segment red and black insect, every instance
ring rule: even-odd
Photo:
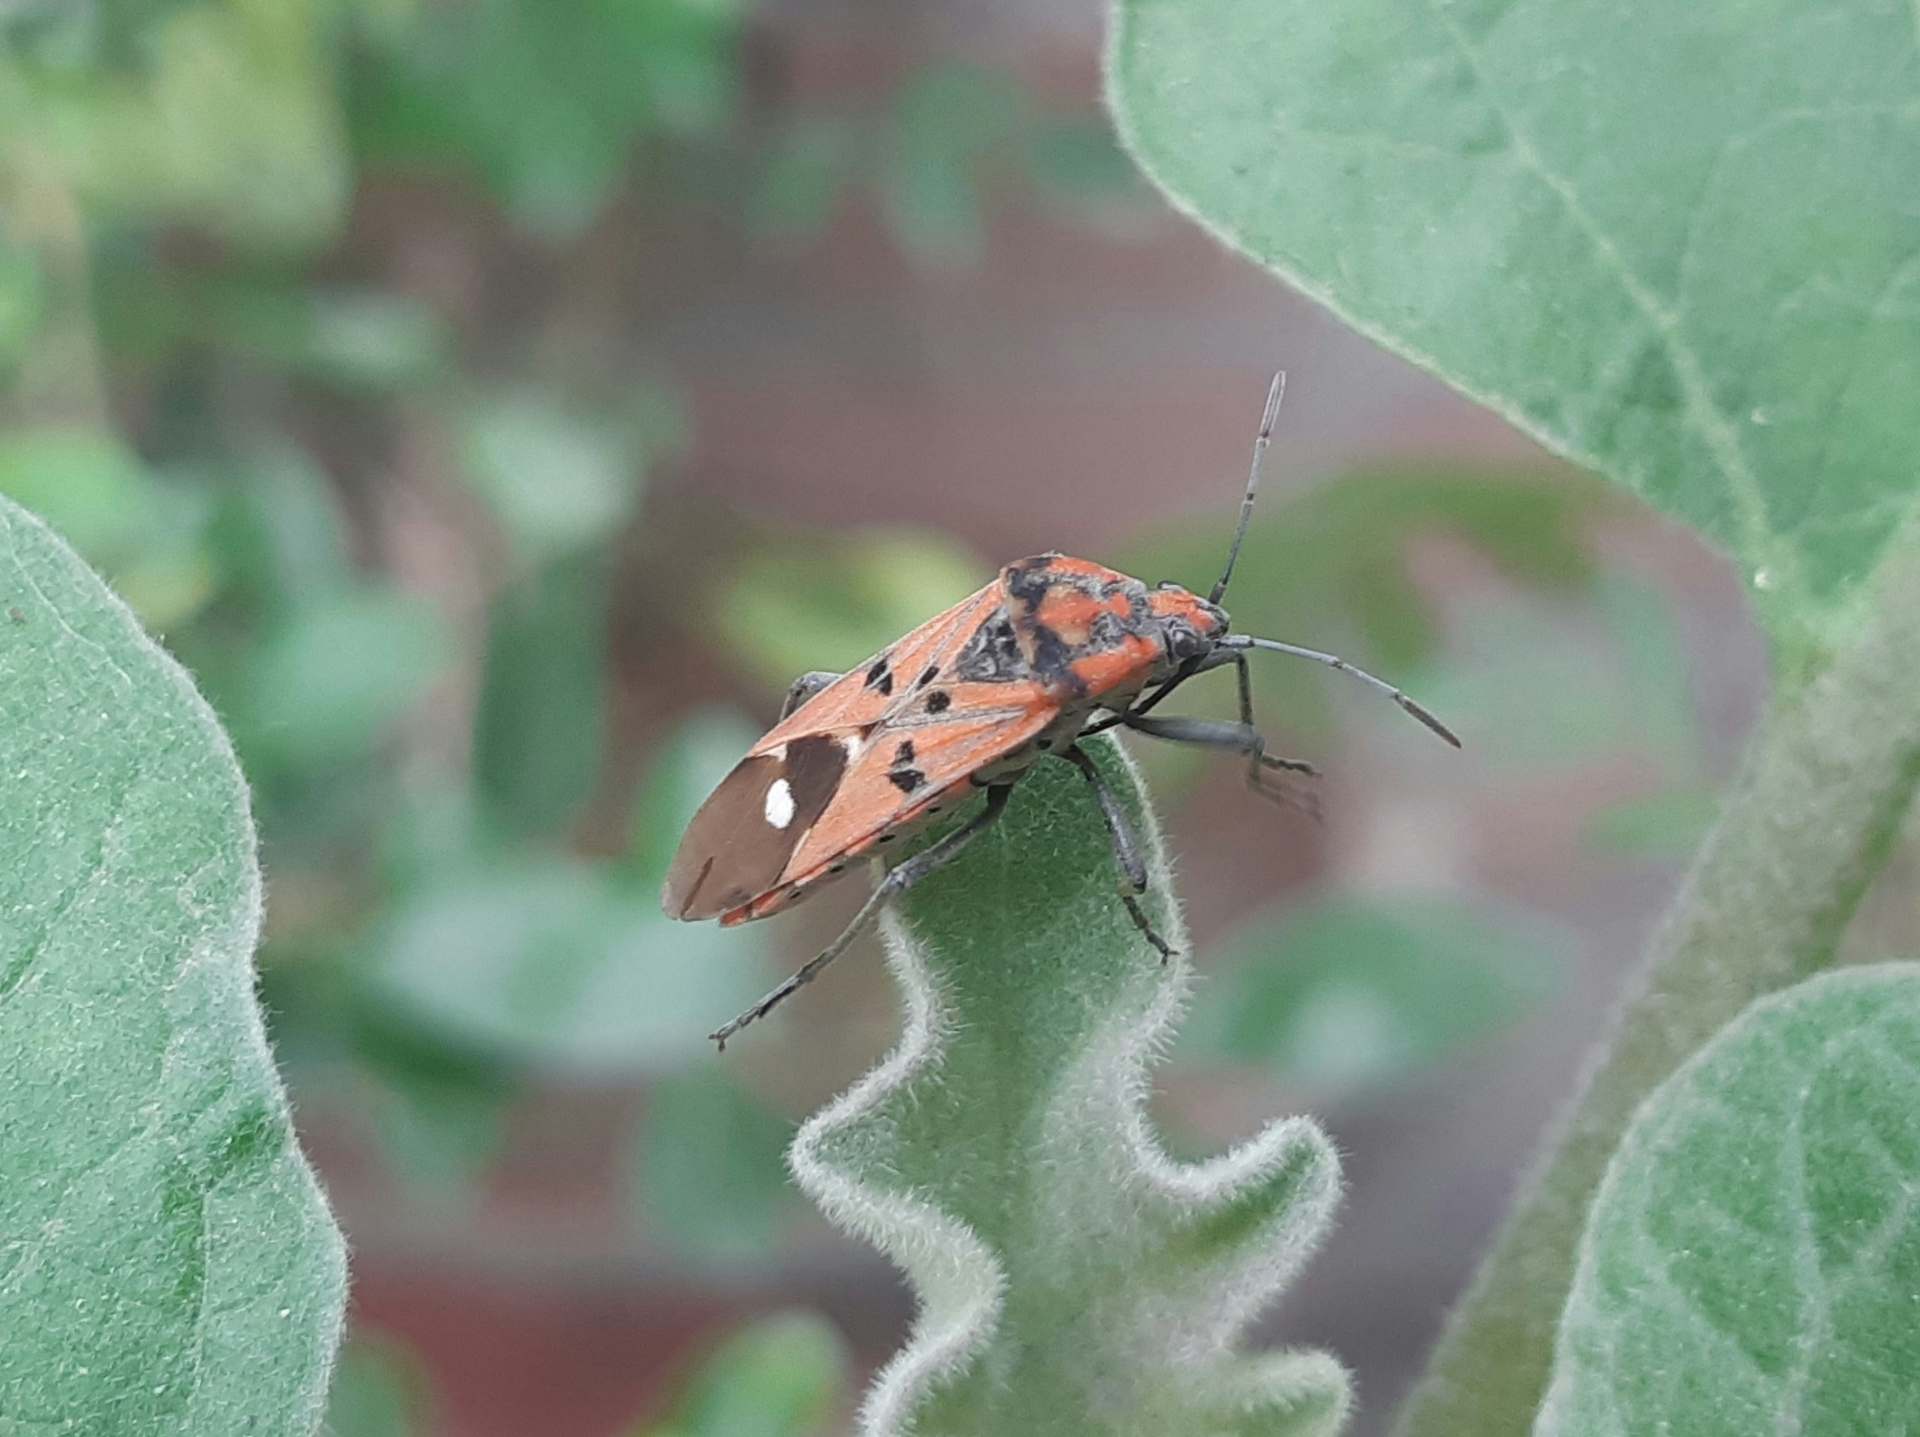
[[[1155,587],[1085,560],[1049,553],[1013,562],[991,583],[847,673],[812,672],[794,682],[778,722],[720,784],[691,820],[665,882],[662,905],[671,917],[732,925],[776,914],[867,855],[985,790],[985,805],[962,825],[889,872],[836,941],[749,1009],[711,1034],[720,1045],[824,969],[874,919],[881,905],[948,863],[1003,812],[1016,780],[1045,757],[1070,762],[1086,777],[1109,830],[1121,882],[1120,899],[1146,940],[1165,958],[1171,954],[1137,899],[1147,886],[1146,864],[1128,816],[1077,741],[1116,726],[1169,741],[1224,748],[1247,756],[1249,785],[1268,796],[1291,802],[1289,791],[1266,780],[1274,772],[1314,773],[1310,764],[1269,755],[1253,720],[1248,654],[1256,649],[1294,655],[1338,668],[1381,690],[1448,743],[1460,746],[1452,731],[1401,691],[1329,653],[1231,632],[1222,601],[1245,536],[1285,379],[1277,374],[1268,395],[1236,530],[1222,575],[1205,600],[1172,582]],[[1195,675],[1230,664],[1237,670],[1238,722],[1150,714],[1170,693]]]

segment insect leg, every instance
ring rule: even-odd
[[[1120,896],[1132,921],[1165,962],[1174,951],[1154,929],[1136,897],[1148,887],[1147,866],[1131,823],[1117,797],[1085,752],[1075,744],[1059,755],[1075,765],[1090,784],[1108,828],[1116,861],[1124,880]]]
[[[1302,795],[1282,782],[1272,786],[1263,781],[1262,774],[1270,768],[1302,773],[1307,776],[1317,776],[1317,769],[1304,761],[1270,758],[1263,751],[1250,755],[1246,776],[1247,786],[1260,795],[1285,806],[1301,807],[1316,817],[1320,816],[1317,801],[1310,795]],[[1240,723],[1251,730],[1254,726],[1250,666],[1244,653],[1236,652],[1231,656],[1236,672]]]
[[[826,948],[751,1007],[709,1035],[723,1052],[727,1040],[750,1023],[763,1017],[787,997],[807,983],[838,956],[875,920],[882,905],[952,861],[973,838],[1002,815],[1012,785],[998,785],[988,788],[985,807],[977,815],[918,854],[891,869],[839,936]]]
[[[1249,777],[1256,792],[1284,806],[1297,808],[1318,820],[1322,815],[1314,796],[1283,786],[1272,786],[1256,781],[1262,771],[1280,771],[1316,776],[1318,771],[1310,763],[1266,754],[1264,738],[1251,722],[1228,722],[1199,718],[1177,717],[1155,718],[1129,713],[1123,722],[1130,729],[1172,742],[1229,749],[1249,755]],[[1250,712],[1250,689],[1242,689],[1246,710]]]

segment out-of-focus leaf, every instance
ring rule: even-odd
[[[324,763],[362,754],[433,682],[450,655],[451,643],[437,614],[421,600],[370,586],[336,593],[295,611],[267,637],[255,654],[233,718],[247,751],[303,764]]]
[[[605,419],[595,419],[571,412],[556,400],[530,391],[493,397],[473,408],[465,418],[463,474],[488,504],[523,562],[538,564],[606,538],[631,518],[641,492],[647,456],[632,431]]]
[[[1025,145],[1025,165],[1030,180],[1043,198],[1068,206],[1077,212],[1099,214],[1112,212],[1118,205],[1141,208],[1150,193],[1106,124],[1078,118],[1037,121]]]
[[[133,453],[108,433],[76,429],[24,429],[0,436],[0,492],[40,516],[93,563],[109,569],[126,558],[141,536],[158,521],[160,505],[153,476]]]
[[[812,1437],[823,1432],[842,1401],[851,1355],[837,1329],[820,1317],[807,1312],[792,1312],[761,1318],[728,1338],[701,1364],[668,1420],[662,1425],[635,1429],[635,1437]]]
[[[1249,534],[1227,601],[1237,629],[1310,644],[1317,638],[1302,625],[1327,623],[1336,614],[1357,628],[1368,655],[1387,669],[1401,671],[1431,655],[1439,637],[1435,617],[1407,572],[1410,547],[1421,538],[1441,537],[1472,547],[1515,581],[1552,590],[1569,590],[1586,582],[1594,569],[1585,544],[1585,530],[1609,496],[1604,485],[1582,478],[1462,470],[1364,470],[1300,495],[1268,490]],[[1137,542],[1121,553],[1121,567],[1148,581],[1172,578],[1204,591],[1223,562],[1227,522],[1239,479],[1223,476],[1219,518]]]
[[[556,239],[576,234],[597,218],[622,178],[636,143],[648,135],[709,130],[731,113],[737,86],[738,6],[706,0],[587,0],[563,7],[499,0],[494,3],[422,7],[417,24],[370,27],[363,93],[354,117],[358,148],[376,163],[437,166],[480,176],[528,228]]]
[[[486,658],[476,726],[475,779],[491,810],[521,832],[550,830],[576,811],[599,771],[604,723],[605,658],[610,576],[605,554],[588,552],[567,557],[512,582],[495,597],[489,619]]]
[[[755,224],[761,232],[791,239],[812,239],[825,229],[852,176],[854,138],[847,123],[831,120],[800,121],[784,129],[772,142],[771,153],[761,174],[754,205]]]
[[[977,256],[985,238],[977,171],[985,155],[1017,135],[1030,109],[1026,95],[1005,77],[970,65],[935,65],[914,76],[896,98],[891,138],[879,183],[885,216],[902,246],[911,253],[938,260],[963,261]]]
[[[760,736],[761,730],[735,710],[708,707],[685,719],[655,757],[635,802],[629,862],[641,892],[658,892],[684,829],[699,806]]]
[[[414,1356],[392,1339],[357,1329],[344,1347],[332,1384],[322,1431],[326,1437],[409,1437],[429,1431],[430,1387],[426,1372]]]
[[[355,575],[347,550],[344,518],[329,480],[306,453],[283,446],[257,449],[244,460],[213,520],[211,542],[220,552],[226,579],[243,591],[251,611],[273,618],[352,584]]]
[[[504,1139],[501,1095],[489,1085],[430,1080],[416,1073],[382,1072],[368,1104],[368,1115],[386,1161],[402,1179],[433,1191],[442,1203],[471,1195],[485,1170],[499,1154]]]
[[[591,863],[559,856],[529,861],[522,852],[471,853],[463,863],[451,850],[410,870],[409,893],[388,925],[372,987],[387,1012],[401,1012],[451,1040],[521,1063],[574,1072],[643,1071],[670,1068],[706,1048],[704,1035],[765,991],[765,935],[758,926],[729,930],[668,920],[659,908],[659,887],[681,832],[696,808],[757,735],[741,717],[718,709],[689,718],[656,761],[637,803],[634,847],[626,863]]]
[[[1624,573],[1603,575],[1593,586],[1594,600],[1607,627],[1620,692],[1629,697],[1642,747],[1679,781],[1703,780],[1703,730],[1688,680],[1690,666],[1676,621],[1675,606],[1664,594]]]
[[[309,295],[307,322],[294,360],[302,369],[345,386],[378,391],[416,385],[437,375],[446,364],[450,336],[441,318],[422,302],[409,296],[379,291],[332,290]]]
[[[738,1087],[725,1070],[708,1066],[659,1080],[650,1090],[648,1106],[632,1152],[632,1181],[639,1214],[653,1234],[683,1258],[696,1261],[737,1262],[767,1255],[775,1248],[782,1219],[800,1205],[787,1180],[782,1154],[795,1128]]]
[[[45,300],[39,266],[26,250],[7,246],[0,239],[0,372],[17,363],[33,338],[44,314]]]
[[[107,210],[174,218],[248,244],[310,246],[331,237],[344,216],[350,178],[337,105],[331,6],[323,0],[207,0],[153,10],[133,46],[141,63],[89,71],[83,82],[39,63],[12,66],[0,87],[0,121],[14,141],[53,161],[80,193]]]
[[[1444,669],[1399,671],[1395,677],[1437,712],[1460,716],[1469,745],[1484,743],[1503,767],[1562,766],[1608,752],[1645,755],[1681,784],[1699,783],[1697,726],[1692,714],[1687,671],[1680,663],[1670,610],[1650,602],[1631,605],[1645,630],[1625,644],[1616,626],[1585,641],[1579,614],[1569,609],[1495,599],[1455,607],[1453,654]],[[1670,669],[1648,660],[1658,652],[1673,661]]]
[[[1555,986],[1567,939],[1544,921],[1446,898],[1331,898],[1258,916],[1227,941],[1215,978],[1202,989],[1185,1035],[1184,1052],[1264,1065],[1289,1082],[1350,1088],[1390,1080],[1455,1053],[1517,1021]]]
[[[979,587],[995,572],[974,555],[934,535],[875,529],[849,534],[789,535],[750,556],[732,576],[712,606],[721,640],[766,686],[783,690],[800,672],[850,667]]]
[[[671,1068],[711,1051],[704,1035],[770,986],[757,935],[707,924],[674,923],[661,913],[657,893],[637,893],[606,868],[557,858],[490,867],[442,879],[401,902],[379,940],[380,961],[369,979],[374,1000],[453,1041],[497,1053],[506,1060],[560,1072],[594,1076]]]
[[[1591,847],[1618,854],[1678,863],[1697,850],[1719,809],[1723,795],[1718,789],[1675,788],[1642,797],[1620,801],[1601,810],[1587,823],[1583,837]]]

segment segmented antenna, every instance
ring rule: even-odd
[[[1241,634],[1231,634],[1219,640],[1218,647],[1224,649],[1250,648],[1282,653],[1318,662],[1351,675],[1387,695],[1406,712],[1456,749],[1462,746],[1459,738],[1432,713],[1399,689],[1336,655],[1274,640]]]
[[[1264,454],[1270,443],[1273,428],[1284,393],[1286,377],[1285,371],[1277,371],[1271,383],[1258,433],[1254,443],[1248,483],[1242,503],[1237,524],[1223,573],[1209,594],[1209,603],[1219,604],[1226,592],[1249,524],[1261,475]]]

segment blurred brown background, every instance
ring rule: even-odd
[[[305,1132],[353,1245],[353,1342],[332,1415],[335,1432],[588,1437],[720,1424],[695,1375],[729,1333],[756,1333],[707,1378],[837,1426],[910,1317],[908,1295],[882,1259],[833,1231],[786,1187],[779,1152],[794,1123],[878,1058],[896,1033],[891,991],[871,942],[718,1061],[700,1035],[829,938],[860,898],[855,883],[799,914],[728,934],[667,924],[652,897],[685,814],[773,713],[792,672],[851,663],[1022,555],[1052,547],[1200,586],[1219,565],[1269,371],[1289,370],[1288,397],[1232,609],[1239,627],[1342,652],[1408,686],[1467,738],[1455,756],[1357,686],[1276,660],[1260,672],[1262,718],[1275,746],[1324,768],[1324,826],[1251,800],[1232,765],[1147,753],[1207,980],[1156,1104],[1175,1150],[1207,1152],[1281,1110],[1313,1111],[1340,1143],[1350,1188],[1336,1236],[1259,1335],[1332,1348],[1358,1373],[1362,1433],[1377,1432],[1472,1262],[1666,896],[1759,702],[1764,657],[1732,572],[1681,533],[1609,493],[1212,243],[1153,196],[1115,149],[1098,103],[1098,5],[469,0],[259,4],[182,0],[106,12],[17,4],[0,15],[15,109],[0,241],[1,482],[86,548],[197,673],[232,726],[259,795],[272,901],[262,984]],[[1186,707],[1225,714],[1222,680]]]

